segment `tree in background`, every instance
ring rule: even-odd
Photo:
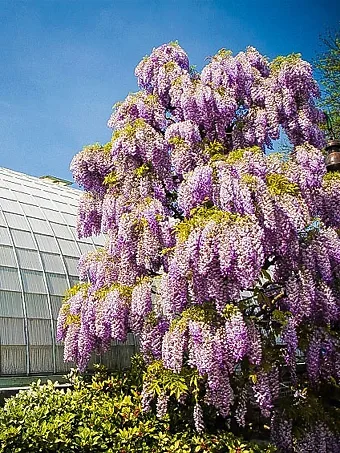
[[[340,136],[340,35],[337,31],[334,36],[330,35],[326,38],[322,39],[325,47],[325,50],[315,63],[316,68],[321,72],[321,81],[324,87],[324,92],[320,104],[326,111],[329,117],[328,120],[328,134],[330,139],[338,139]]]
[[[108,124],[113,130],[112,141],[106,145],[87,146],[73,159],[71,167],[76,182],[86,189],[80,204],[78,231],[82,238],[102,232],[108,234],[105,247],[83,256],[79,265],[81,283],[68,292],[58,318],[58,339],[65,341],[65,360],[74,360],[83,371],[93,351],[109,349],[112,340],[124,341],[130,330],[139,336],[146,367],[143,388],[144,410],[155,409],[159,417],[174,416],[173,405],[178,404],[176,411],[190,409],[197,431],[212,429],[212,422],[237,432],[259,426],[269,425],[272,439],[281,452],[339,452],[338,409],[328,395],[335,395],[340,374],[339,324],[340,270],[340,174],[326,172],[323,155],[324,137],[318,126],[323,116],[314,104],[319,93],[310,65],[295,54],[269,61],[251,47],[235,56],[224,49],[220,50],[199,73],[190,67],[188,56],[176,42],[156,48],[136,66],[136,74],[140,90],[116,105]],[[265,152],[283,129],[296,151],[291,156]]]

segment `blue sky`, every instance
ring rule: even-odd
[[[133,70],[143,56],[162,43],[177,40],[188,53],[191,63],[201,68],[207,58],[223,47],[230,49],[235,53],[251,45],[270,58],[300,51],[305,59],[311,61],[322,49],[319,38],[325,31],[339,28],[340,8],[337,1],[276,1],[158,0],[25,0],[0,0],[0,166],[37,176],[48,174],[70,179],[69,164],[74,154],[87,144],[99,141],[104,143],[110,139],[110,131],[106,125],[113,104],[137,89]]]

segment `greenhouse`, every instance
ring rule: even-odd
[[[65,290],[77,282],[77,263],[80,255],[104,244],[104,238],[100,236],[92,238],[77,240],[76,227],[76,219],[78,202],[81,192],[71,187],[67,181],[52,177],[37,178],[0,167],[0,378],[19,376],[64,374],[73,364],[63,362],[63,346],[55,341],[56,320]],[[105,355],[94,355],[93,361],[103,362],[110,367],[124,366],[135,349],[135,341],[130,335],[126,345],[117,344]]]

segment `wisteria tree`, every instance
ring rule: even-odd
[[[318,126],[324,119],[314,102],[319,93],[310,65],[295,54],[269,61],[252,46],[234,56],[225,49],[220,50],[199,73],[189,65],[188,56],[176,42],[157,47],[140,62],[135,71],[140,89],[115,106],[108,124],[114,131],[109,144],[87,146],[74,157],[71,166],[75,180],[85,191],[80,202],[78,232],[81,238],[106,232],[106,246],[82,257],[79,266],[81,283],[69,292],[61,309],[58,322],[58,340],[65,340],[65,360],[73,360],[84,370],[92,352],[109,348],[112,340],[125,341],[128,331],[139,335],[142,353],[147,366],[143,390],[144,410],[155,407],[159,417],[165,416],[173,399],[193,408],[193,420],[198,431],[204,431],[208,413],[214,413],[232,429],[248,428],[257,413],[270,428],[272,440],[282,452],[339,452],[338,408],[330,396],[339,389],[340,361],[339,317],[340,281],[340,174],[326,171],[323,152],[324,138]],[[269,151],[283,130],[294,148],[290,156]]]

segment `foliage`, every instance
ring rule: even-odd
[[[338,139],[340,136],[340,34],[338,30],[335,34],[330,34],[326,37],[322,39],[325,48],[323,52],[315,63],[316,68],[321,72],[321,80],[323,87],[323,93],[321,105],[324,108],[328,115],[328,134],[330,139]]]
[[[245,442],[226,431],[212,434],[196,434],[190,426],[177,425],[177,431],[171,431],[168,420],[160,420],[150,414],[146,415],[142,413],[138,373],[134,369],[128,373],[109,375],[103,370],[99,370],[90,380],[85,380],[73,371],[69,376],[74,389],[58,390],[52,382],[42,386],[39,382],[33,383],[28,391],[21,391],[18,395],[7,400],[4,408],[0,410],[0,453],[37,452],[89,452],[93,453],[100,452],[112,453],[145,452],[155,453],[168,452],[215,452],[246,453],[275,452],[270,446],[260,446],[254,443]]]
[[[271,62],[251,46],[235,56],[224,48],[211,58],[201,72],[191,70],[187,53],[176,43],[158,47],[136,67],[136,74],[140,90],[115,107],[108,124],[113,130],[111,145],[86,147],[74,157],[71,166],[75,180],[86,190],[79,206],[78,232],[84,237],[103,232],[108,235],[105,247],[82,257],[79,264],[80,280],[89,283],[87,289],[70,294],[61,310],[58,322],[58,339],[65,341],[65,360],[74,360],[84,370],[93,350],[109,348],[112,340],[124,341],[130,330],[140,337],[141,349],[147,368],[143,381],[142,402],[143,411],[152,411],[176,425],[176,417],[191,414],[197,433],[211,432],[214,424],[248,436],[250,428],[264,437],[267,430],[281,452],[338,451],[339,437],[335,396],[340,376],[339,302],[340,298],[340,179],[327,176],[322,149],[326,140],[318,125],[324,116],[316,107],[319,89],[313,77],[311,65],[301,59],[300,55],[280,56]],[[280,130],[284,132],[294,150],[290,155],[264,152],[279,138]]]

